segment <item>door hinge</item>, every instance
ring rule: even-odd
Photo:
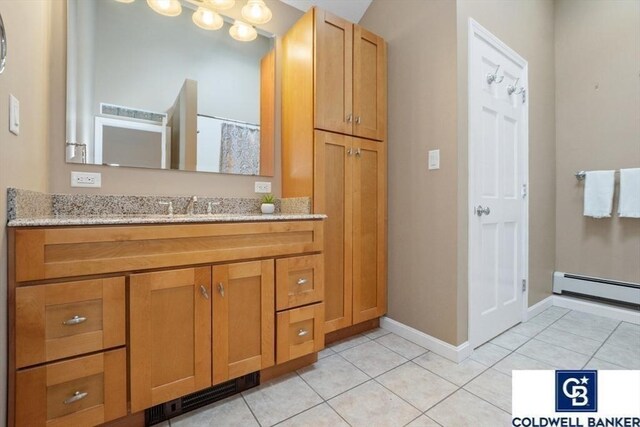
[[[522,279],[522,292],[526,292],[527,287],[527,283],[526,279]]]
[[[522,93],[522,102],[523,104],[526,103],[526,90],[523,90]]]
[[[522,197],[523,199],[526,198],[528,193],[527,188],[527,184],[522,184],[522,189],[521,194],[522,192]]]

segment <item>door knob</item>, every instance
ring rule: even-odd
[[[478,217],[480,217],[483,215],[489,215],[490,213],[491,212],[489,207],[486,207],[484,208],[480,205],[475,208],[475,212]]]

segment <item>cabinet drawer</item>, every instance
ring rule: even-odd
[[[40,367],[18,371],[16,375],[16,426],[45,426],[49,427],[68,426],[93,426],[125,416],[127,412],[126,371],[126,349],[116,350],[45,365]]]
[[[276,310],[282,310],[322,301],[324,296],[324,260],[323,255],[312,255],[299,257],[279,259],[276,262]]]
[[[277,314],[277,363],[279,364],[309,354],[320,351],[324,348],[324,303],[318,303],[310,306],[283,311]]]
[[[100,350],[125,344],[125,277],[111,278],[24,287],[17,287],[16,292],[16,367],[20,368],[40,363]]]

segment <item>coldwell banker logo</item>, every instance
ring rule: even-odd
[[[556,412],[597,412],[597,371],[593,370],[572,371],[570,370],[558,370],[556,373],[556,387],[555,408]]]
[[[640,427],[640,370],[521,370],[515,370],[512,374],[512,427]]]

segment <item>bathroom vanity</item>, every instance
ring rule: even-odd
[[[9,425],[96,425],[135,414],[152,407],[237,378],[274,367],[286,371],[286,363],[310,354],[307,364],[315,361],[315,353],[324,347],[324,307],[323,216],[298,214],[269,216],[221,214],[217,215],[120,217],[94,218],[51,218],[17,219],[9,223]]]

